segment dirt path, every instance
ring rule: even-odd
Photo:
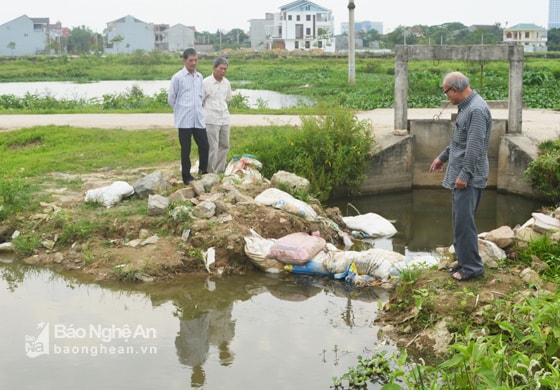
[[[54,125],[63,126],[104,128],[131,130],[142,129],[163,129],[174,128],[172,114],[66,114],[44,115],[0,115],[0,131],[11,131],[36,126]],[[551,139],[556,139],[560,137],[560,111],[544,110],[524,110],[522,115],[523,121],[522,128],[524,134],[540,141]],[[237,127],[248,126],[289,125],[300,125],[300,116],[290,115],[232,115],[232,126]],[[371,120],[376,136],[389,136],[394,128],[394,111],[390,109],[376,109],[357,113],[358,118]],[[442,110],[437,108],[423,109],[408,109],[408,119],[432,119],[441,112],[441,118],[447,119],[456,111],[455,107]],[[507,119],[508,111],[504,109],[493,109],[492,113],[495,119]]]

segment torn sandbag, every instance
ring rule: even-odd
[[[100,204],[108,208],[113,206],[124,198],[128,197],[134,194],[134,188],[129,184],[123,181],[114,181],[111,185],[89,190],[86,192],[85,199],[86,202],[91,202]]]

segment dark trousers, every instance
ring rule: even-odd
[[[190,151],[191,153],[191,136],[195,141],[197,145],[199,157],[199,173],[203,174],[207,174],[208,159],[209,147],[206,129],[202,128],[179,128],[178,131],[179,140],[181,148],[181,170],[183,182],[186,184],[194,179],[190,172],[191,168]]]
[[[483,189],[467,186],[464,190],[452,189],[452,200],[453,242],[458,263],[464,270],[466,275],[477,275],[484,271],[484,267],[483,262],[479,254],[478,243],[478,235],[475,223],[475,213],[478,207],[483,191]]]

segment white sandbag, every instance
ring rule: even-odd
[[[245,243],[244,249],[245,253],[253,264],[259,269],[268,273],[279,273],[284,271],[285,264],[275,259],[271,259],[266,257],[275,242],[275,239],[265,239],[253,230],[251,228],[251,237],[244,237]]]
[[[255,197],[255,201],[260,204],[271,206],[302,217],[308,220],[313,221],[317,219],[317,214],[309,204],[295,198],[289,194],[276,188],[270,188],[265,190],[260,194]]]
[[[362,231],[371,237],[391,237],[398,232],[390,221],[375,213],[369,213],[355,216],[343,217],[343,220],[349,229]]]
[[[134,192],[134,188],[129,184],[123,181],[117,181],[108,186],[90,190],[86,191],[85,200],[87,202],[92,202],[97,203],[103,205],[108,208],[113,206],[124,198],[131,196]]]
[[[435,256],[431,254],[427,253],[417,253],[413,255],[408,255],[404,257],[404,259],[393,264],[393,268],[391,271],[391,275],[396,276],[400,276],[401,273],[406,270],[425,269],[435,266],[439,266],[439,259]]]
[[[394,264],[404,260],[405,256],[397,252],[379,248],[373,248],[366,251],[332,251],[328,253],[329,255],[324,262],[324,268],[331,273],[336,274],[344,273],[353,261],[356,266],[358,275],[368,275],[380,280],[385,281],[390,277],[390,273],[394,268]]]

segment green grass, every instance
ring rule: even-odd
[[[0,177],[4,177],[41,176],[51,172],[80,173],[88,172],[105,167],[117,169],[124,169],[141,166],[150,166],[177,160],[180,152],[176,130],[129,131],[77,128],[53,126],[44,126],[0,134],[0,152],[3,156],[0,168]]]
[[[271,90],[307,98],[327,107],[341,107],[352,110],[367,110],[392,107],[394,102],[394,57],[357,56],[356,61],[355,85],[348,85],[348,62],[345,56],[321,56],[286,54],[255,57],[244,53],[232,53],[229,59],[230,64],[227,76],[234,88]],[[92,82],[103,80],[167,80],[183,66],[176,55],[153,53],[148,56],[126,55],[100,57],[92,56],[51,58],[42,56],[24,57],[8,61],[0,61],[0,81],[59,81]],[[441,99],[441,80],[446,73],[457,70],[469,76],[474,87],[487,100],[505,100],[508,95],[509,63],[505,61],[412,61],[408,63],[409,73],[409,99],[408,104],[410,108],[425,108],[438,107]],[[42,98],[31,94],[21,99],[8,95],[0,96],[0,113],[44,112],[170,112],[164,92],[149,96],[137,89],[122,94],[106,95],[103,99],[81,100],[56,100],[50,97]],[[527,108],[560,109],[560,60],[526,55],[524,60],[523,99]],[[272,113],[311,114],[313,109],[303,105],[292,109],[273,110],[264,106],[254,109],[238,106],[232,107],[232,113]],[[210,75],[213,57],[200,55],[198,70],[204,75]]]

